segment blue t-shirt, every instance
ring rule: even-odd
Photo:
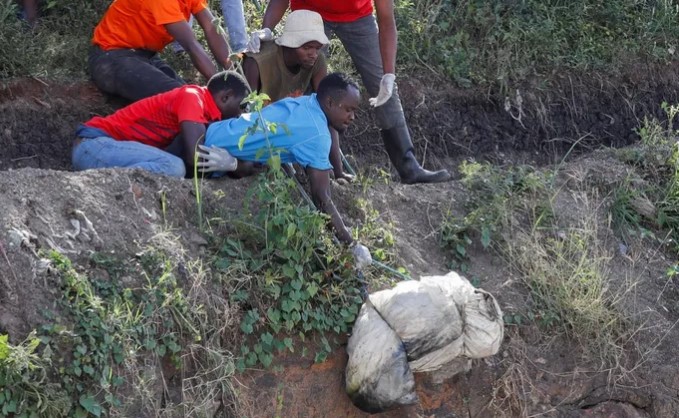
[[[312,95],[285,99],[272,103],[261,110],[264,121],[278,124],[275,134],[269,130],[268,138],[275,155],[278,150],[282,163],[298,162],[301,166],[322,170],[332,169],[329,159],[331,140],[328,123],[315,94]],[[209,125],[205,137],[205,145],[210,146],[214,145],[225,149],[237,159],[248,161],[266,162],[270,155],[265,137],[261,130],[245,139],[243,148],[239,150],[238,143],[240,138],[255,122],[259,117],[258,113],[248,113],[236,118],[215,122]]]

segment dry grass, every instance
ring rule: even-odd
[[[231,305],[225,297],[229,292],[222,283],[214,283],[210,275],[210,269],[198,258],[191,258],[180,237],[165,227],[149,240],[146,251],[157,258],[156,263],[162,266],[163,275],[172,276],[179,279],[175,293],[167,296],[151,315],[146,316],[144,323],[134,325],[152,329],[163,329],[168,307],[176,325],[171,331],[178,334],[182,343],[181,356],[175,362],[150,351],[142,355],[128,356],[122,366],[126,379],[124,405],[134,404],[143,410],[144,416],[171,417],[189,417],[240,416],[239,404],[232,384],[235,371],[234,358],[228,348],[233,345],[231,340],[238,323]],[[127,320],[134,324],[134,311],[120,312],[122,321]],[[127,347],[133,349],[134,340]]]
[[[523,282],[529,288],[535,304],[548,314],[552,314],[565,334],[579,341],[590,355],[598,357],[603,366],[620,356],[623,350],[620,338],[625,333],[626,319],[615,307],[618,298],[617,291],[610,288],[610,272],[607,267],[612,256],[599,240],[599,225],[593,203],[586,195],[581,195],[582,217],[579,224],[556,231],[515,231],[513,245],[508,249],[510,262],[522,273]]]
[[[645,326],[632,320],[634,313],[622,307],[622,300],[635,292],[640,278],[628,278],[615,277],[610,269],[614,254],[608,240],[612,231],[608,228],[606,208],[596,190],[590,188],[571,191],[556,182],[546,188],[551,197],[547,199],[554,217],[547,220],[531,217],[523,217],[520,213],[535,213],[535,207],[546,204],[528,198],[522,203],[511,202],[503,212],[503,219],[513,219],[502,223],[500,245],[502,253],[517,276],[529,291],[532,303],[522,314],[534,320],[538,334],[536,344],[548,353],[556,342],[565,339],[574,343],[577,348],[574,358],[582,371],[586,369],[594,375],[607,374],[609,385],[613,387],[631,379],[642,353],[653,348],[639,344],[638,332]],[[493,398],[488,407],[498,416],[531,416],[540,394],[535,385],[536,368],[529,356],[514,349],[513,338],[505,362],[507,368],[494,386]],[[575,379],[577,371],[565,373]]]

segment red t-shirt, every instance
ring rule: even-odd
[[[136,102],[106,117],[94,117],[83,125],[88,127],[100,129],[114,139],[124,141],[136,141],[159,148],[165,148],[180,132],[180,123],[185,121],[201,123],[206,123],[221,119],[221,113],[207,88],[194,85],[187,85]]]
[[[115,0],[111,5],[95,29],[92,43],[104,50],[119,49],[144,49],[158,52],[174,39],[167,31],[163,25],[188,20],[191,14],[196,14],[207,7],[206,0]]]
[[[373,10],[372,0],[291,0],[290,3],[291,10],[296,10],[301,9],[314,11],[320,14],[324,20],[331,22],[351,22],[371,14]]]

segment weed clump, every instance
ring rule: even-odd
[[[604,364],[618,364],[627,328],[625,317],[616,307],[618,293],[611,291],[609,272],[606,267],[611,255],[600,244],[600,232],[597,227],[597,209],[589,205],[584,196],[578,203],[580,219],[576,224],[560,225],[559,214],[554,212],[552,203],[560,191],[556,184],[555,174],[548,171],[540,172],[530,167],[499,168],[487,164],[465,163],[461,168],[469,195],[466,205],[467,213],[464,217],[446,217],[441,228],[442,243],[450,249],[452,257],[458,263],[467,261],[467,247],[477,235],[485,249],[493,244],[530,292],[532,304],[520,314],[507,314],[504,323],[521,325],[524,321],[533,321],[548,330],[559,330],[580,344],[586,356],[595,356]]]
[[[449,249],[453,258],[452,268],[458,268],[463,271],[467,270],[468,247],[473,244],[473,238],[477,237],[483,248],[489,248],[493,241],[498,242],[501,233],[508,228],[514,227],[520,221],[533,223],[537,226],[545,224],[552,218],[551,207],[548,200],[547,189],[551,174],[546,175],[528,166],[520,166],[504,170],[491,165],[472,162],[463,162],[459,168],[463,176],[462,183],[471,192],[465,205],[468,211],[465,216],[458,216],[448,213],[440,228],[440,238],[442,246]]]
[[[58,385],[48,382],[48,371],[51,364],[49,356],[40,356],[36,351],[42,342],[33,331],[22,343],[15,345],[10,344],[7,335],[0,335],[0,412],[2,416],[33,417],[52,417],[65,416],[70,409],[70,401],[66,393]]]
[[[3,413],[21,417],[107,416],[111,414],[130,416],[145,416],[180,413],[186,416],[198,416],[218,406],[224,410],[236,408],[230,378],[235,370],[233,355],[221,345],[219,331],[229,327],[228,318],[213,315],[215,311],[224,311],[224,304],[209,296],[203,271],[194,264],[182,268],[192,279],[192,288],[186,289],[179,284],[176,272],[180,263],[154,248],[139,254],[134,266],[121,269],[123,261],[104,254],[96,254],[91,260],[94,265],[110,271],[110,277],[119,278],[125,274],[129,286],[123,286],[119,280],[100,280],[77,272],[69,259],[56,252],[49,253],[49,258],[59,278],[58,301],[54,311],[45,311],[45,323],[23,343],[17,346],[8,345],[6,336],[0,337],[0,383],[5,389],[0,392],[0,407]],[[189,377],[183,381],[180,397],[173,398],[161,389],[165,378],[160,370],[175,370]]]
[[[583,219],[581,224],[561,231],[558,235],[521,231],[514,236],[513,245],[507,257],[520,273],[524,284],[529,288],[534,307],[528,317],[547,327],[556,326],[587,350],[585,354],[594,356],[600,360],[600,364],[615,365],[622,352],[622,343],[626,334],[626,316],[616,309],[617,291],[609,289],[610,275],[607,265],[612,256],[599,244],[596,219]]]
[[[236,234],[218,239],[215,263],[221,270],[220,280],[236,290],[230,299],[242,306],[243,314],[240,324],[241,331],[247,336],[241,346],[242,357],[236,363],[241,370],[259,363],[266,367],[272,364],[274,352],[285,350],[294,351],[293,336],[303,340],[315,333],[320,334],[321,344],[314,357],[315,361],[323,361],[332,349],[324,334],[328,332],[337,334],[346,333],[355,319],[362,300],[360,293],[361,284],[354,270],[349,254],[334,243],[327,227],[328,217],[303,204],[297,194],[294,180],[285,176],[281,170],[272,170],[269,174],[263,174],[248,193],[242,219],[228,220],[237,225]]]
[[[636,237],[642,238],[649,237],[658,239],[676,249],[679,241],[679,173],[679,131],[674,128],[674,121],[679,113],[679,106],[662,103],[661,107],[665,112],[667,120],[662,122],[655,118],[645,118],[637,131],[641,140],[640,146],[616,151],[618,158],[632,167],[629,175],[615,187],[610,208],[613,224],[618,234],[626,241]]]
[[[401,0],[396,2],[400,46],[399,57],[406,64],[414,66],[427,66],[463,86],[480,85],[498,86],[505,92],[518,83],[532,79],[537,74],[545,75],[555,69],[598,70],[615,74],[623,70],[630,60],[638,57],[643,62],[650,61],[665,63],[673,58],[679,34],[675,23],[679,12],[673,2],[641,2],[632,0],[548,2],[532,0],[518,2],[474,0],[465,1],[431,0],[423,1]]]

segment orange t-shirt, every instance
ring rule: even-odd
[[[191,14],[196,14],[207,7],[206,0],[114,0],[95,29],[92,43],[104,50],[119,49],[144,49],[158,52],[174,39],[167,31],[163,25],[188,20]]]

